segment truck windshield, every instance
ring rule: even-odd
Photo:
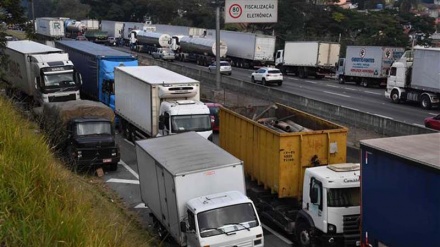
[[[77,85],[76,84],[73,77],[73,70],[69,71],[57,72],[46,72],[42,75],[44,75],[44,84],[46,88],[57,88],[74,87]]]
[[[173,116],[172,119],[172,129],[173,133],[177,133],[191,131],[207,131],[211,130],[211,122],[209,114],[205,114],[207,115],[185,115]]]
[[[328,207],[346,207],[359,206],[360,204],[360,188],[358,187],[355,187],[351,188],[336,188],[328,189],[327,198]]]
[[[259,223],[252,204],[248,203],[243,203],[245,204],[240,204],[214,209],[197,214],[197,220],[201,238],[208,237],[223,234],[228,234],[232,232],[243,230],[248,230],[259,225]]]
[[[111,124],[108,122],[97,122],[93,121],[95,122],[86,122],[78,123],[76,127],[76,135],[80,136],[95,135],[103,135],[112,134]]]

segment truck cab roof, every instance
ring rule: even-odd
[[[71,122],[77,123],[92,122],[107,122],[111,123],[111,121],[105,118],[98,118],[92,117],[89,117],[85,118],[76,118],[71,120]]]
[[[324,188],[333,188],[356,187],[360,187],[360,163],[342,163],[332,165],[315,167],[306,169],[306,176],[311,177],[315,177],[322,182]]]
[[[170,101],[164,102],[162,103],[163,109],[161,109],[161,110],[169,112],[169,114],[173,116],[176,115],[185,115],[206,114],[210,114],[209,108],[202,102],[198,101],[186,100],[179,100],[175,101]],[[167,110],[164,109],[167,108]]]
[[[250,199],[241,193],[237,191],[230,191],[214,194],[207,196],[203,196],[192,199],[187,202],[189,207],[194,213],[198,213],[210,210],[227,206],[245,203],[249,203]]]

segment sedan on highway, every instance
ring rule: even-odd
[[[220,61],[220,73],[223,74],[231,75],[232,73],[232,68],[229,62],[225,61]],[[215,73],[216,69],[216,64],[214,61],[212,64],[208,66],[208,69],[210,72],[214,71]]]
[[[280,87],[282,84],[283,80],[283,76],[280,70],[275,68],[263,67],[252,73],[251,78],[251,82],[255,83],[259,81],[264,85],[266,86],[270,83],[277,83]]]
[[[425,127],[437,130],[440,130],[440,114],[437,115],[433,117],[428,117],[424,119],[424,121]]]

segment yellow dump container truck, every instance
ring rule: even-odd
[[[260,106],[237,108],[233,109],[221,108],[219,115],[220,121],[219,139],[221,147],[238,158],[244,161],[245,172],[248,179],[248,194],[255,203],[262,218],[276,224],[281,227],[288,233],[296,235],[301,246],[309,246],[319,242],[323,243],[349,246],[354,245],[359,238],[359,232],[356,221],[359,216],[359,164],[346,164],[346,148],[348,128],[282,104],[275,103],[268,106]]]

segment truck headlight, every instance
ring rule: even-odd
[[[327,227],[328,233],[336,233],[336,226],[332,224],[328,224],[328,229]]]
[[[80,158],[82,158],[82,151],[78,151],[77,153],[77,157]]]

